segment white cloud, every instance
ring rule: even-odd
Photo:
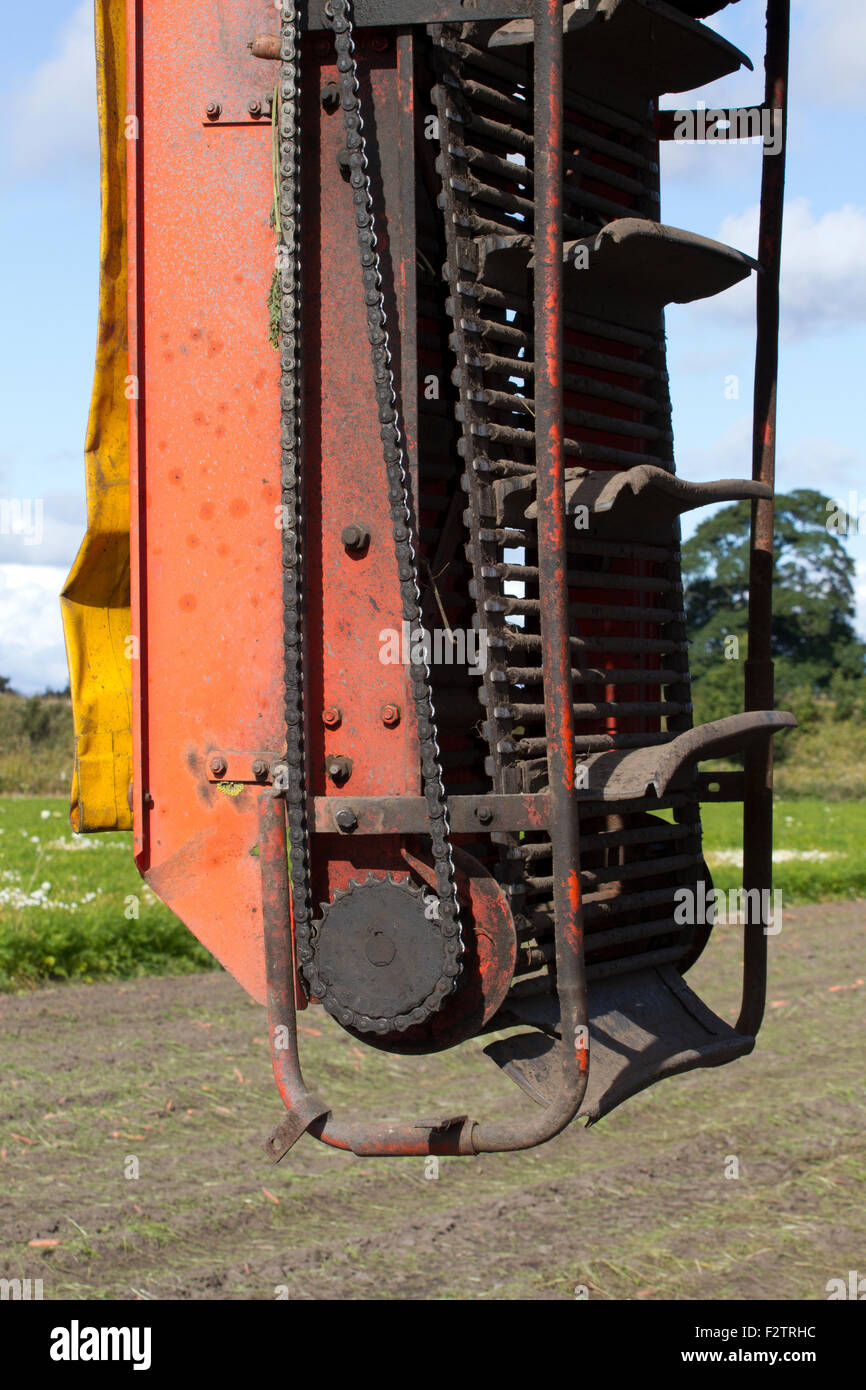
[[[8,677],[13,687],[24,694],[37,693],[47,688],[65,688],[68,680],[60,612],[59,594],[66,577],[66,569],[61,567],[8,564],[0,564],[0,673]]]
[[[818,490],[831,497],[843,508],[849,508],[849,493],[862,485],[863,477],[862,461],[853,449],[833,439],[811,437],[798,440],[793,446],[780,448],[776,479],[783,479],[785,492],[798,488],[810,488]]]
[[[746,478],[751,476],[751,415],[741,415],[711,442],[698,446],[684,444],[676,450],[676,469],[678,474],[690,481],[700,482],[711,481],[723,478]],[[710,514],[705,508],[693,514],[696,519],[695,524]]]
[[[789,340],[807,338],[827,330],[835,330],[866,322],[866,210],[849,203],[816,217],[809,199],[801,197],[786,202],[783,237],[782,294],[782,335]],[[750,325],[754,324],[755,280],[753,276],[723,294],[694,306],[695,316],[722,317]],[[759,211],[757,203],[740,214],[728,216],[719,228],[718,239],[753,256],[757,254]]]
[[[54,52],[19,83],[3,116],[8,132],[7,138],[13,167],[20,172],[35,174],[53,170],[72,171],[84,164],[92,165],[98,158],[96,79],[92,0],[83,0],[58,35]]]
[[[793,92],[799,92],[799,99],[807,95],[826,106],[863,107],[866,88],[866,11],[861,0],[837,0],[816,4],[814,0],[794,0],[794,26],[792,36],[792,57]]]

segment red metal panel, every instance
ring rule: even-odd
[[[268,295],[274,263],[270,120],[250,117],[249,103],[267,106],[279,68],[248,53],[248,39],[273,25],[273,9],[254,0],[130,0],[130,100],[140,126],[129,175],[132,370],[140,392],[132,403],[133,579],[134,630],[140,642],[135,683],[135,815],[137,863],[151,886],[258,1000],[265,994],[255,784],[219,786],[206,774],[214,750],[283,750],[283,679],[279,489],[279,381],[277,353],[269,341]],[[350,188],[338,174],[343,122],[322,110],[319,87],[335,74],[329,37],[305,40],[303,240],[308,714],[311,792],[339,790],[325,772],[325,759],[339,753],[353,760],[350,790],[366,795],[418,793],[417,744],[405,666],[381,664],[379,632],[401,626],[398,585],[361,290]],[[413,122],[408,64],[398,69],[395,41],[371,35],[359,47],[366,100],[375,113],[384,208],[378,227],[385,268],[395,267],[392,323],[402,320],[414,291],[414,222],[404,196]],[[340,848],[333,867],[326,862],[328,839],[314,855],[319,896],[370,869],[401,863],[398,843],[376,837]],[[342,527],[358,519],[373,534],[367,553],[354,557],[341,542]],[[339,727],[326,730],[320,716],[325,705],[340,706]],[[400,722],[382,720],[387,703],[400,707]]]
[[[132,446],[134,629],[140,640],[135,707],[135,807],[137,863],[155,890],[255,996],[264,999],[255,788],[230,795],[207,782],[203,769],[212,748],[281,748],[280,533],[275,523],[278,494],[278,359],[268,340],[267,294],[274,262],[271,205],[270,128],[246,115],[248,101],[267,98],[275,68],[250,56],[245,45],[274,12],[259,0],[133,0],[130,6],[130,97],[139,125],[130,174],[132,366],[139,385]],[[221,120],[207,122],[207,102],[221,105]]]

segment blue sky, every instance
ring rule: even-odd
[[[0,270],[5,327],[0,340],[0,498],[42,505],[42,537],[0,533],[0,671],[25,693],[66,684],[58,595],[84,529],[83,447],[92,376],[97,312],[99,196],[91,0],[43,0],[37,8],[6,6],[0,64]],[[858,566],[858,624],[866,635],[866,481],[861,440],[866,350],[866,204],[861,175],[866,127],[866,10],[860,0],[794,0],[778,474],[780,490],[812,485],[847,506],[850,491],[862,494],[863,531],[848,541]],[[696,479],[749,474],[754,295],[744,285],[717,299],[668,311],[668,328],[678,472]],[[761,157],[759,146],[710,144],[664,147],[662,219],[755,252]],[[741,0],[709,22],[754,59],[757,68],[678,100],[724,107],[758,104],[762,98],[763,0]],[[733,375],[740,380],[738,400],[725,387]]]

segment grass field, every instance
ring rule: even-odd
[[[133,864],[130,834],[75,835],[69,827],[67,802],[60,798],[0,798],[0,989],[25,988],[42,980],[117,978],[156,973],[184,973],[214,965],[212,958],[143,882]]]
[[[784,904],[866,898],[866,802],[824,802],[813,798],[776,802],[774,824],[774,886],[782,891]],[[736,804],[709,804],[703,807],[704,851],[716,887],[725,891],[742,886],[742,809]]]
[[[132,860],[129,834],[75,835],[69,828],[65,799],[0,797],[0,990],[25,989],[44,981],[114,979],[153,974],[184,973],[213,967],[213,959],[139,878]],[[866,802],[828,802],[802,799],[776,803],[775,887],[783,892],[783,906],[812,902],[866,898]],[[718,804],[704,807],[705,852],[716,886],[724,891],[741,886],[742,843],[739,806]]]
[[[781,935],[770,938],[770,986],[766,1023],[753,1054],[729,1066],[674,1077],[630,1100],[588,1131],[576,1122],[553,1142],[525,1153],[442,1159],[433,1172],[422,1157],[376,1161],[333,1152],[304,1136],[276,1169],[258,1147],[283,1112],[269,1069],[266,1016],[225,973],[53,987],[0,997],[0,1046],[7,1068],[0,1119],[0,1270],[6,1277],[43,1278],[45,1299],[247,1299],[572,1300],[579,1284],[592,1300],[827,1300],[827,1281],[864,1268],[866,1153],[863,1075],[863,906],[849,902],[792,909]],[[483,1038],[438,1055],[406,1058],[363,1047],[318,1007],[300,1017],[303,1074],[342,1118],[408,1120],[422,1115],[528,1116],[533,1105],[482,1053]],[[721,930],[690,974],[689,982],[724,1019],[735,1020],[740,990],[741,933]],[[576,1310],[574,1327],[593,1329]]]

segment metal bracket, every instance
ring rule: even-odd
[[[315,832],[349,835],[422,834],[429,830],[429,808],[426,798],[418,796],[388,797],[313,797],[310,818]],[[542,830],[549,824],[550,799],[547,793],[522,795],[451,796],[447,802],[451,832],[458,834],[499,831]]]

